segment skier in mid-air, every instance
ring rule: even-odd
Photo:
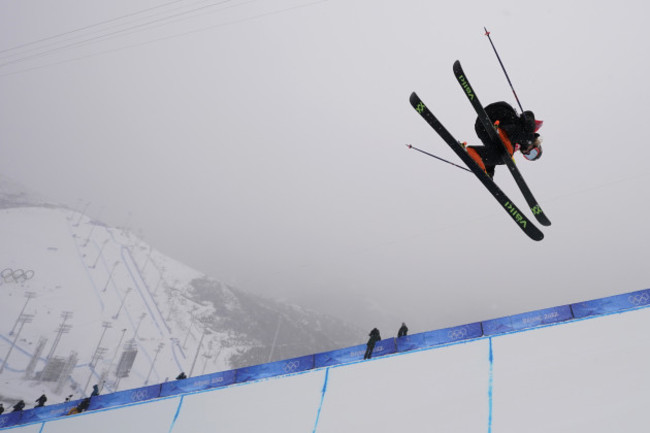
[[[484,146],[469,146],[457,140],[428,108],[414,91],[409,99],[412,106],[438,135],[444,140],[499,203],[523,232],[536,242],[544,239],[544,234],[530,221],[493,180],[496,165],[503,164],[507,166],[536,220],[544,226],[550,226],[551,222],[542,209],[516,166],[513,155],[518,150],[529,160],[535,161],[542,156],[541,137],[537,132],[542,125],[541,121],[535,119],[533,112],[524,110],[488,31],[484,28],[490,42],[517,102],[521,115],[509,104],[502,101],[491,104],[486,107],[481,104],[476,92],[470,83],[459,61],[454,62],[453,69],[456,80],[476,113],[475,130]],[[408,147],[451,164],[455,164],[408,144]]]
[[[533,111],[524,111],[521,115],[517,114],[516,110],[506,102],[500,101],[486,106],[485,110],[491,120],[496,126],[500,137],[510,157],[518,150],[522,153],[525,158],[532,161],[538,160],[542,156],[541,137],[537,132],[542,125],[542,121],[536,120]],[[483,170],[487,173],[490,178],[494,177],[495,166],[505,163],[502,150],[491,142],[489,135],[481,121],[477,119],[475,125],[475,130],[479,138],[483,142],[484,146],[465,146],[466,151],[479,166]]]

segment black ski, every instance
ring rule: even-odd
[[[503,160],[509,169],[536,219],[543,225],[548,226],[552,224],[537,202],[518,169],[513,159],[509,155],[494,126],[493,122],[491,121],[464,73],[459,61],[457,59],[453,66],[454,73],[458,81],[472,105],[494,144],[503,150]]]
[[[544,235],[512,202],[498,186],[477,164],[467,153],[460,143],[455,139],[425,105],[420,99],[414,91],[410,97],[410,102],[413,107],[453,150],[491,193],[521,229],[532,239],[538,241],[543,239]]]

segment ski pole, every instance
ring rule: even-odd
[[[520,108],[522,113],[524,112],[523,108],[521,104],[514,88],[507,72],[502,61],[490,36],[490,32],[488,31],[486,27],[484,27],[485,33],[485,34],[488,38],[493,49],[504,73]]]
[[[417,151],[432,157],[449,164],[464,170],[472,172],[471,171],[471,170],[444,159],[416,147],[409,144],[405,144],[409,149],[413,149]]]

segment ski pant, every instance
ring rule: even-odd
[[[375,344],[374,342],[372,343],[368,343],[367,345],[367,349],[364,356],[364,359],[370,359],[373,351],[374,349]]]

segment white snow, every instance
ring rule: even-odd
[[[73,394],[78,398],[90,392],[91,385],[106,380],[104,392],[141,386],[148,380],[149,384],[162,382],[195,365],[194,375],[228,369],[228,354],[237,348],[222,347],[227,335],[216,332],[205,336],[202,348],[210,347],[213,356],[195,358],[201,334],[190,317],[213,309],[188,300],[184,295],[189,282],[204,275],[165,256],[130,233],[103,225],[78,213],[59,208],[25,207],[0,210],[0,269],[7,278],[0,278],[0,360],[11,352],[0,378],[0,401],[7,403],[11,399],[24,398],[30,407],[29,397],[47,393],[51,403],[61,402],[67,394]],[[70,329],[62,335],[53,355],[67,358],[72,351],[78,353],[78,363],[72,374],[73,385],[55,393],[55,384],[24,380],[25,369],[41,336],[48,340],[35,371],[41,370],[57,336],[57,330],[62,324]],[[117,382],[113,372],[126,342],[135,340],[138,350],[130,376]],[[91,370],[88,365],[98,346],[105,349],[96,369]],[[33,277],[27,280],[11,278],[11,270],[32,270]],[[34,319],[20,327],[18,320],[22,309]],[[15,347],[10,350],[17,333],[11,330],[21,331]],[[111,322],[103,337],[102,322]],[[73,312],[64,322],[64,312]],[[33,293],[36,297],[28,299],[26,293]]]

